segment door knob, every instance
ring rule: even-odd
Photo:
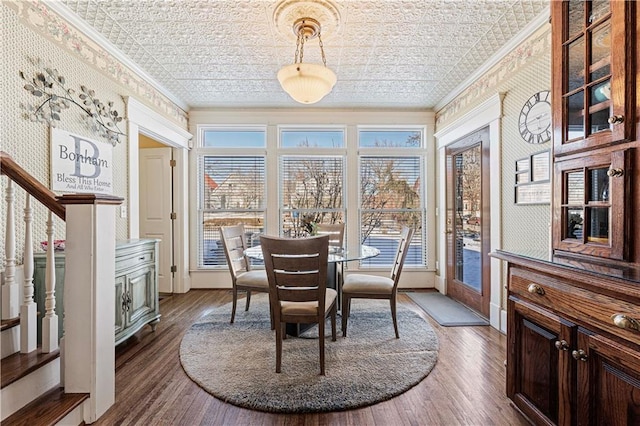
[[[555,342],[555,347],[559,350],[568,351],[569,347],[569,344],[564,340],[560,340]]]
[[[572,356],[575,360],[582,361],[586,362],[588,357],[585,351],[581,349],[577,350],[572,351]]]
[[[620,168],[612,168],[608,170],[607,171],[607,175],[610,177],[620,177],[624,175],[624,170]]]
[[[624,116],[620,115],[614,115],[610,117],[609,116],[608,123],[611,124],[619,124],[623,122],[624,122]]]

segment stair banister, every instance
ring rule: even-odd
[[[85,404],[84,423],[92,423],[104,413],[115,401],[115,335],[114,331],[115,317],[115,293],[114,289],[115,275],[115,222],[116,212],[123,199],[119,197],[96,194],[67,194],[58,198],[66,207],[67,220],[64,294],[65,307],[64,362],[63,366],[65,391],[71,393],[89,393],[89,399]]]

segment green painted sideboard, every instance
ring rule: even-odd
[[[157,261],[158,240],[152,239],[136,239],[116,242],[115,277],[114,289],[116,293],[115,345],[119,344],[141,329],[145,324],[150,324],[153,331],[160,318],[157,283],[158,266]],[[41,321],[45,314],[45,301],[46,253],[34,253],[34,300],[37,305],[38,316],[37,327],[37,338],[40,345],[42,329]],[[63,335],[63,320],[64,305],[63,294],[65,271],[65,252],[55,252],[56,282],[55,288],[56,304],[55,311],[59,319],[59,338]]]

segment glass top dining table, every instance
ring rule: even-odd
[[[330,247],[329,250],[328,263],[336,263],[361,260],[377,256],[381,253],[378,248],[366,245],[361,245],[359,250],[357,252],[353,251],[348,251],[338,247]],[[260,245],[259,245],[245,249],[245,254],[250,258],[261,260],[263,260],[263,253]]]

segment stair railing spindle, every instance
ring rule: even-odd
[[[27,193],[25,202],[24,215],[25,232],[24,237],[24,256],[23,263],[24,273],[23,298],[20,310],[20,349],[21,353],[28,353],[34,351],[37,347],[37,306],[33,299],[34,293],[33,276],[34,268],[32,228],[33,212],[30,203],[31,196]]]
[[[14,195],[15,191],[11,180],[9,179],[7,183],[5,200],[7,209],[6,212],[5,245],[5,261],[4,282],[2,286],[2,319],[9,319],[17,317],[19,313],[18,289],[15,280],[16,251],[15,228],[15,214]]]
[[[56,282],[55,273],[55,266],[54,243],[53,237],[54,233],[54,227],[52,214],[50,210],[47,225],[47,232],[48,238],[46,264],[45,285],[46,289],[45,306],[45,315],[43,319],[42,330],[42,352],[47,353],[51,352],[59,348],[58,339],[58,317],[55,311],[55,286]]]

